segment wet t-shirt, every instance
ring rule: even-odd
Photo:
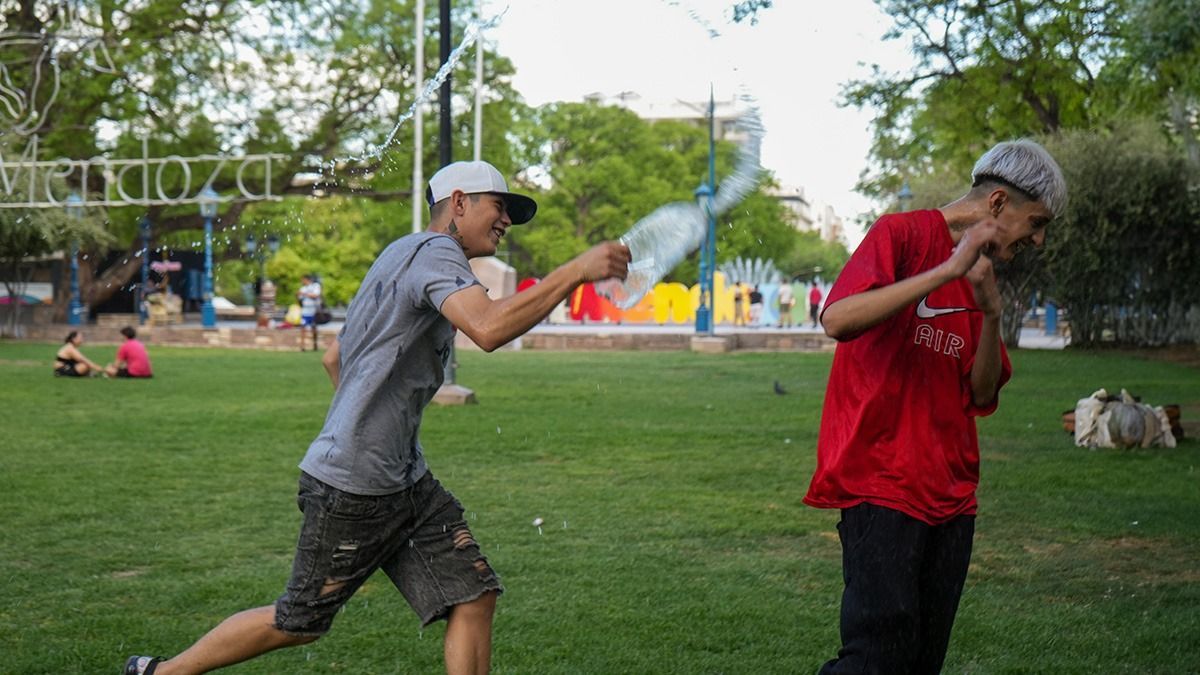
[[[826,392],[818,443],[817,467],[804,502],[814,507],[847,509],[863,502],[896,510],[935,526],[958,516],[977,513],[976,487],[979,480],[979,450],[975,418],[995,412],[1000,388],[1009,380],[1012,370],[1004,345],[1000,345],[1001,370],[994,398],[984,406],[974,404],[971,375],[984,322],[970,282],[964,277],[950,281],[853,338],[837,344]],[[827,296],[826,309],[846,297],[889,285],[937,267],[952,255],[955,245],[944,217],[938,209],[883,216],[872,228],[844,268]]]
[[[423,411],[443,382],[444,368],[449,358],[456,329],[439,313],[444,300],[454,293],[478,284],[459,245],[446,235],[425,232],[406,236],[389,245],[370,268],[347,312],[344,326],[339,335],[340,378],[323,429],[311,444],[299,468],[342,491],[366,495],[390,494],[411,487],[427,470],[418,436]]]

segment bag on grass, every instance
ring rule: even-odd
[[[1085,447],[1124,448],[1140,447],[1146,448],[1155,446],[1173,448],[1176,444],[1169,419],[1162,406],[1154,407],[1138,402],[1123,388],[1120,397],[1110,397],[1104,389],[1100,389],[1089,397],[1078,401],[1075,412],[1075,441],[1077,446]]]
[[[322,325],[329,323],[332,319],[332,315],[328,308],[322,302],[314,316],[315,324]]]

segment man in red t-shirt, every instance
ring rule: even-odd
[[[884,675],[939,673],[943,662],[971,554],[980,454],[974,419],[995,411],[1000,389],[1012,372],[1000,334],[1002,303],[991,260],[1010,260],[1024,245],[1042,246],[1046,224],[1064,210],[1068,192],[1060,168],[1044,149],[1029,140],[998,144],[980,158],[973,171],[973,187],[965,196],[939,209],[886,215],[875,223],[830,290],[821,318],[826,333],[838,340],[822,414],[816,470],[804,501],[813,507],[841,509],[838,532],[843,545],[842,647],[819,673],[873,673]]]
[[[143,343],[136,339],[136,330],[130,326],[125,326],[120,331],[125,338],[125,342],[117,349],[116,362],[107,366],[104,372],[110,377],[135,378],[152,378],[152,371],[147,351]]]

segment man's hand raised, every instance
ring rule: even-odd
[[[997,226],[994,221],[987,220],[967,228],[960,239],[951,256],[944,265],[953,278],[959,278],[966,275],[975,265],[982,255],[987,255],[1000,249],[1000,244],[997,238]]]
[[[966,277],[972,284],[976,303],[985,316],[992,317],[997,317],[1002,313],[1003,307],[1002,297],[999,290],[992,261],[986,255],[980,255],[974,266],[967,272]]]
[[[576,269],[580,283],[593,282],[611,278],[625,279],[628,273],[628,266],[631,261],[631,254],[628,247],[618,242],[608,241],[597,245],[575,258],[572,262]]]

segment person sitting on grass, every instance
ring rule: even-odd
[[[100,366],[86,357],[79,348],[83,341],[83,334],[78,331],[70,331],[66,337],[63,346],[56,352],[54,375],[64,377],[85,377],[99,374],[104,371]]]
[[[125,337],[125,341],[117,351],[115,363],[107,365],[104,372],[110,377],[129,378],[152,378],[152,371],[147,351],[143,343],[136,339],[136,330],[131,326],[125,326],[119,332]]]
[[[616,242],[601,243],[551,272],[543,281],[518,294],[493,301],[472,272],[468,259],[493,255],[510,226],[528,222],[537,210],[534,200],[508,191],[502,175],[490,163],[456,162],[438,171],[428,182],[429,230],[392,241],[371,266],[347,312],[344,326],[321,359],[336,390],[323,426],[300,463],[299,502],[303,517],[290,580],[276,603],[235,613],[174,658],[132,656],[126,662],[124,675],[168,675],[201,673],[247,660],[275,649],[311,643],[327,633],[341,609],[376,570],[384,571],[424,624],[447,620],[443,649],[446,670],[453,675],[483,674],[490,668],[493,613],[502,586],[466,522],[462,505],[430,472],[419,437],[423,412],[441,385],[457,331],[491,352],[533,328],[582,283],[627,276],[630,249]]]

